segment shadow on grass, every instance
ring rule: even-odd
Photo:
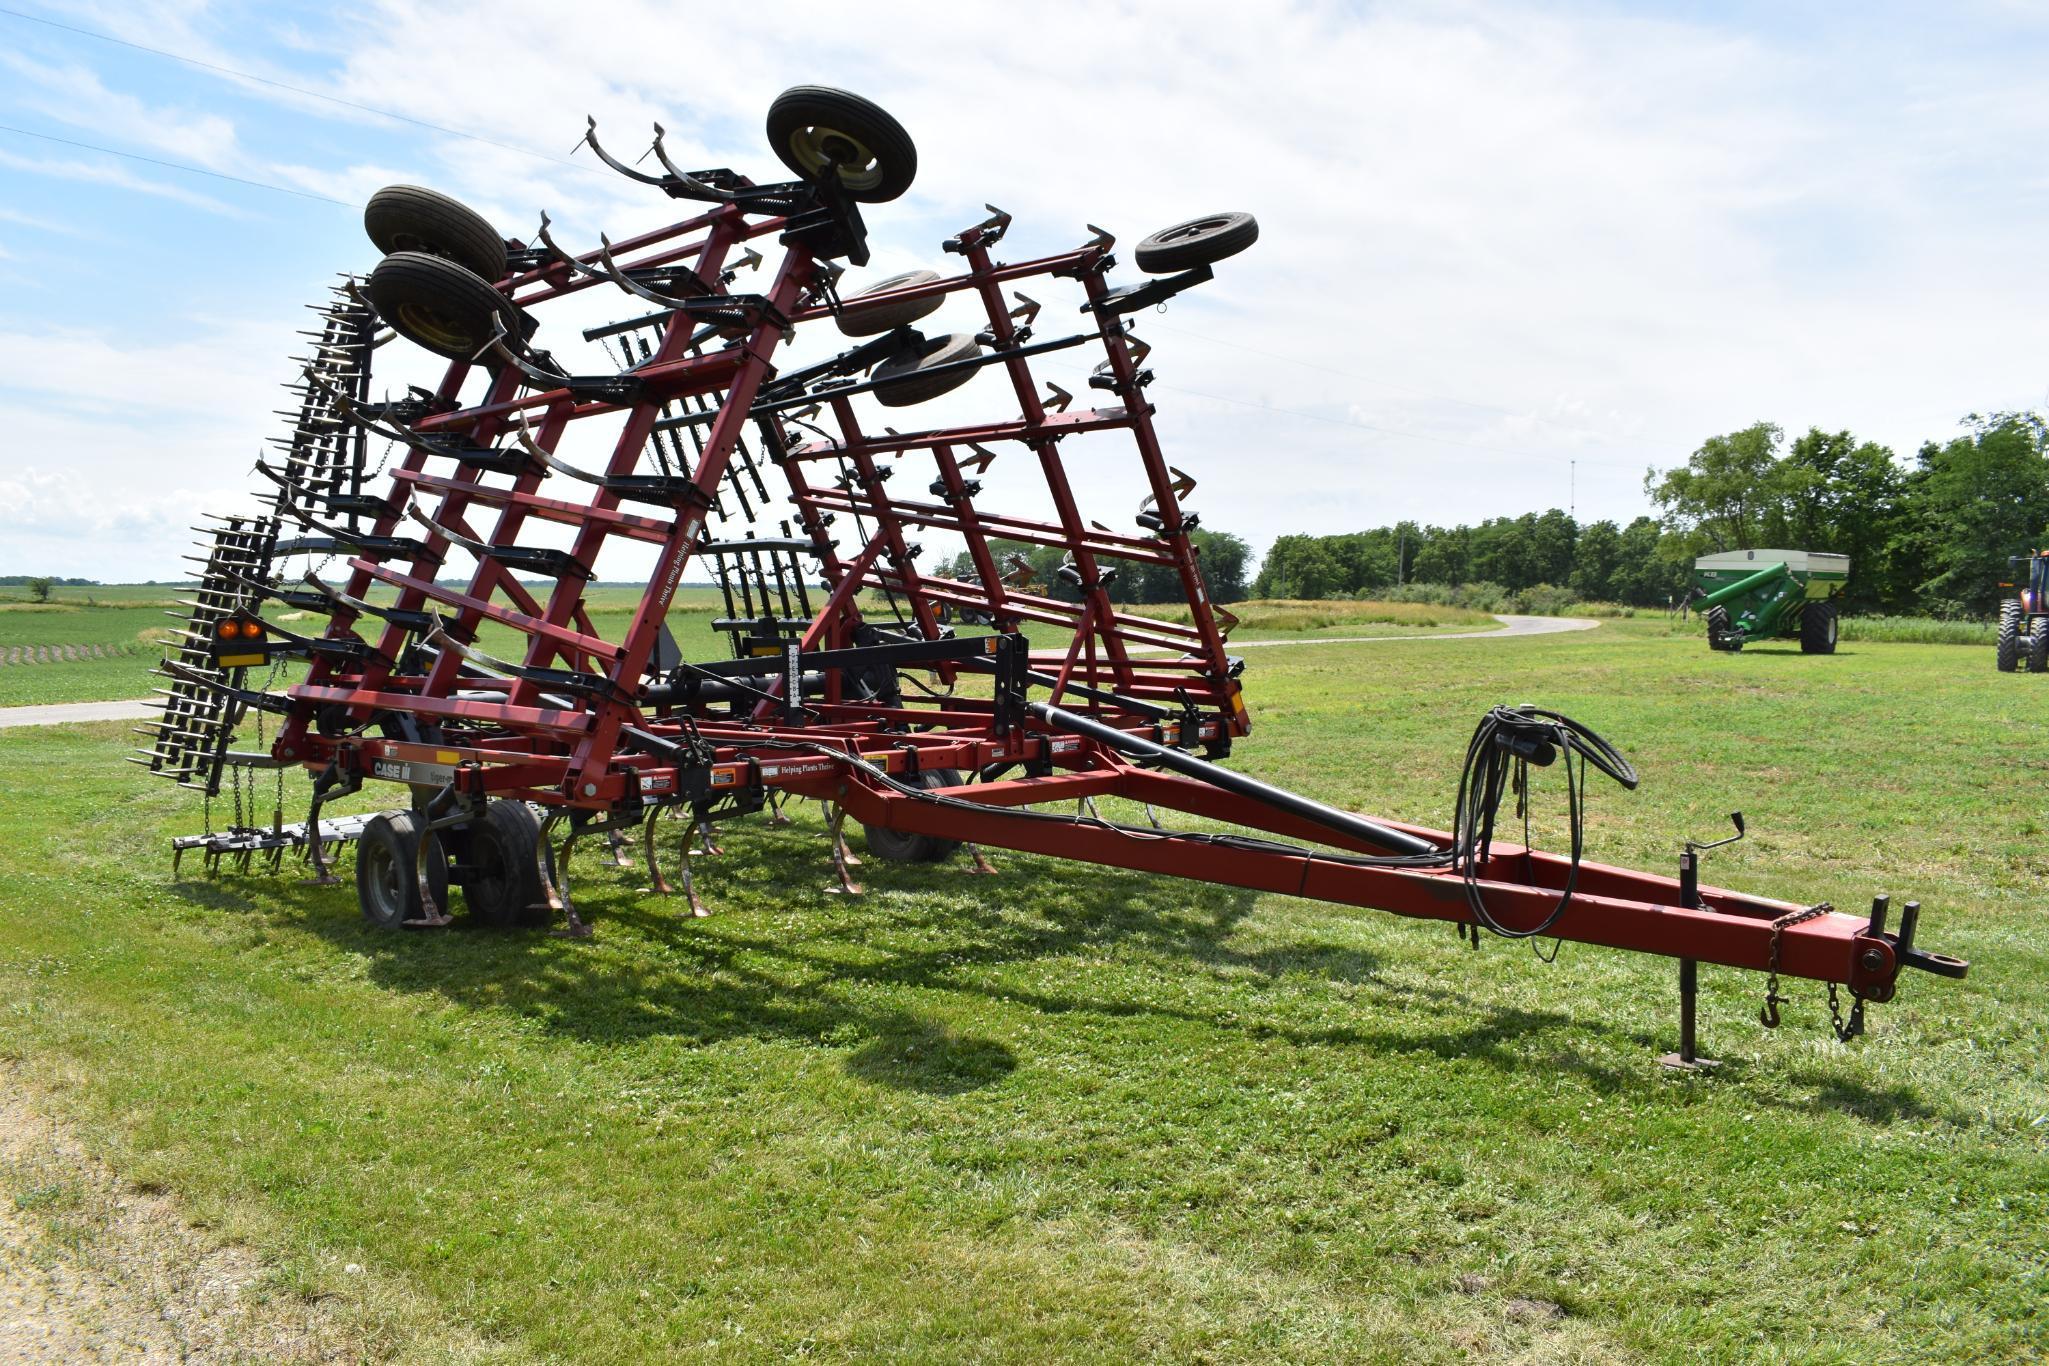
[[[873,1084],[945,1097],[1002,1082],[1018,1061],[1000,1041],[963,1035],[938,1016],[904,1008],[901,1001],[938,994],[975,996],[1053,1015],[1167,1019],[1301,1047],[1337,1047],[1475,1061],[1503,1073],[1570,1072],[1605,1094],[1666,1085],[1654,1058],[1674,1040],[1557,1011],[1503,1007],[1450,986],[1389,981],[1372,951],[1311,941],[1241,947],[1231,941],[1259,895],[1248,890],[1008,853],[996,878],[970,877],[961,864],[901,866],[870,859],[860,872],[870,894],[855,900],[831,895],[820,830],[731,830],[725,855],[694,865],[713,918],[691,919],[680,901],[640,892],[641,873],[582,863],[576,902],[598,931],[594,942],[479,930],[460,918],[452,931],[395,934],[371,929],[357,916],[352,886],[309,888],[287,875],[248,883],[187,878],[175,890],[195,907],[278,914],[368,962],[369,979],[390,991],[433,993],[467,1009],[502,1011],[540,1021],[548,1031],[598,1045],[658,1036],[698,1045],[738,1038],[783,1039],[846,1052],[846,1070]],[[1265,1016],[1191,990],[1172,1003],[1101,990],[1043,988],[991,970],[1041,960],[1100,961],[1115,955],[1128,971],[1150,958],[1178,960],[1200,977],[1273,983],[1295,976],[1361,988],[1408,1027],[1327,1023],[1280,1002]],[[1812,1113],[1836,1110],[1872,1123],[1944,1116],[1901,1086],[1876,1090],[1838,1076],[1793,1076],[1807,1096],[1788,1098],[1760,1080],[1757,1102]],[[1716,1084],[1754,1089],[1732,1068]],[[1640,1065],[1602,1059],[1616,1050],[1641,1057]],[[1089,983],[1086,970],[1062,982]]]

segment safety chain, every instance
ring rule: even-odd
[[[1827,902],[1821,902],[1803,910],[1789,913],[1772,921],[1768,966],[1768,978],[1765,1002],[1759,1014],[1761,1024],[1768,1029],[1776,1029],[1780,1023],[1779,1005],[1785,999],[1778,992],[1781,939],[1783,931],[1788,927],[1818,918],[1833,911],[1833,906]],[[1833,1008],[1833,987],[1831,992]]]
[[[1840,1011],[1837,984],[1831,981],[1828,985],[1828,1000],[1833,1029],[1840,1042],[1847,1043],[1864,1032],[1865,997],[1852,988],[1853,1005],[1846,1022]]]

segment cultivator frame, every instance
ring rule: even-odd
[[[671,197],[706,206],[674,224],[572,256],[543,224],[533,243],[506,243],[493,299],[448,273],[487,248],[389,255],[363,290],[398,333],[453,357],[439,387],[380,404],[309,365],[304,396],[359,452],[352,472],[332,459],[270,472],[277,514],[305,532],[274,555],[339,554],[347,580],[243,566],[223,661],[254,648],[308,660],[307,677],[280,694],[255,691],[224,667],[190,674],[227,712],[280,715],[272,759],[314,775],[310,813],[273,842],[302,845],[324,879],[336,836],[359,838],[357,893],[377,924],[446,924],[451,880],[486,921],[588,927],[568,891],[568,861],[579,839],[638,830],[651,884],[666,892],[655,819],[682,816],[682,888],[702,915],[690,845],[713,851],[712,825],[806,796],[827,804],[835,885],[855,893],[845,819],[888,861],[1003,848],[1378,909],[1517,936],[1538,934],[1681,958],[1756,970],[1848,987],[1858,1004],[1889,999],[1903,965],[1961,977],[1964,964],[1914,947],[1917,907],[1890,933],[1883,898],[1863,917],[1700,886],[1694,845],[1677,879],[1585,862],[1563,857],[1494,838],[1494,809],[1531,764],[1593,762],[1634,786],[1625,761],[1563,717],[1497,710],[1476,736],[1455,834],[1358,816],[1240,775],[1220,763],[1252,728],[1224,610],[1210,603],[1184,500],[1194,483],[1167,462],[1154,428],[1147,354],[1128,317],[1202,283],[1257,231],[1245,215],[1215,215],[1154,235],[1136,253],[1151,279],[1113,286],[1113,236],[1012,264],[996,258],[1012,219],[997,209],[942,244],[957,264],[842,297],[842,262],[868,259],[860,203],[887,199],[894,121],[837,141],[811,124],[785,138],[771,113],[772,140],[800,180],[759,186],[728,170],[681,172],[655,138],[660,175],[635,169],[586,139],[605,164]],[[582,333],[624,363],[580,375],[534,344],[545,305],[591,289],[621,290],[656,311]],[[1134,445],[1146,492],[1127,533],[1085,517],[1067,472],[1070,450],[1121,433]],[[664,622],[690,564],[709,563],[723,589],[732,658],[676,658]],[[859,399],[902,407],[956,388],[986,368],[1000,378],[1015,415],[900,431],[865,417]],[[595,628],[583,592],[614,537],[654,549],[647,590],[617,639]],[[1170,566],[1185,591],[1186,622],[1122,611],[1111,590],[1117,565]],[[981,506],[981,477],[1001,454],[1034,460],[1053,514],[1028,518]],[[352,829],[322,821],[323,804],[378,780],[406,786],[408,806]],[[1085,406],[1033,370],[1036,357],[1100,349]],[[1065,597],[997,556],[998,539],[1062,549]],[[559,453],[573,425],[603,417],[619,425],[603,466],[585,469]],[[783,97],[815,121],[883,115],[853,98],[803,87]],[[854,344],[794,370],[778,366],[791,337],[836,325]],[[954,577],[920,564],[919,533],[957,535],[975,572]],[[1042,304],[1027,291],[1075,295],[1081,330],[1041,339]],[[975,310],[977,331],[933,339],[910,325],[948,303]],[[301,637],[260,616],[265,600],[322,613],[325,633]],[[375,493],[359,477],[367,437],[387,439],[399,455]],[[476,639],[487,622],[525,640],[520,658],[492,655]],[[1116,796],[1142,806],[1146,824],[1105,819],[1096,803]],[[535,522],[567,528],[567,549],[522,539]],[[1161,811],[1249,831],[1163,829]],[[767,264],[759,292],[733,293],[737,269]],[[908,672],[927,672],[944,688],[903,689]]]

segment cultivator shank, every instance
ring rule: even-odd
[[[796,180],[759,185],[729,170],[679,171],[656,134],[653,173],[587,144],[613,170],[698,210],[678,223],[571,254],[544,216],[533,243],[506,241],[469,211],[413,186],[380,192],[366,220],[387,256],[325,313],[272,492],[259,553],[214,547],[172,701],[211,719],[160,730],[153,766],[217,787],[232,724],[251,709],[281,717],[265,759],[314,775],[313,810],[263,843],[241,822],[203,849],[302,848],[323,877],[334,842],[356,839],[358,899],[380,926],[445,924],[452,886],[486,923],[586,925],[568,889],[572,851],[599,836],[619,864],[637,843],[650,888],[667,893],[657,822],[678,833],[680,891],[706,914],[693,863],[716,854],[713,826],[809,797],[827,806],[833,885],[857,893],[847,820],[882,861],[927,861],[997,847],[1374,908],[1515,936],[1541,934],[1839,984],[1861,1001],[1889,998],[1900,966],[1963,969],[1914,949],[1911,929],[1585,862],[1559,857],[1493,838],[1496,809],[1536,764],[1636,777],[1596,735],[1552,714],[1497,708],[1477,732],[1451,833],[1365,818],[1260,783],[1221,765],[1252,726],[1224,614],[1208,599],[1188,476],[1168,463],[1153,425],[1149,353],[1129,317],[1199,285],[1258,232],[1242,213],[1193,220],[1147,239],[1134,254],[1147,279],[1117,286],[1111,234],[1013,263],[995,255],[1013,224],[999,209],[942,243],[947,266],[844,289],[869,252],[860,206],[901,194],[916,159],[902,128],[855,96],[802,86],[776,102],[769,136]],[[402,339],[451,359],[439,387],[372,403],[368,370],[378,317]],[[667,626],[677,589],[694,572],[719,588],[720,658],[680,649]],[[1103,521],[1088,516],[1069,472],[1074,460],[1129,462],[1141,500]],[[638,549],[647,584],[623,623],[601,622],[588,591],[623,549]],[[567,337],[549,329],[550,304],[592,289],[626,295],[634,316]],[[1120,605],[1117,574],[1131,565],[1170,572],[1184,598],[1173,622]],[[404,788],[403,809],[343,824],[321,807],[379,781]],[[244,686],[252,650],[260,662],[303,661],[304,677],[279,691]],[[261,612],[273,602],[325,619],[319,633],[291,631]],[[1036,509],[1003,511],[984,485],[1037,486]],[[1079,360],[1094,368],[1070,391],[1044,371]],[[930,403],[939,420],[891,426],[893,411]],[[1145,825],[1101,815],[1111,797],[1144,809]],[[1036,572],[1018,545],[1060,551],[1053,573]],[[386,473],[366,469],[372,439],[393,453]],[[963,547],[953,566],[926,552],[928,542]],[[1160,812],[1192,818],[1196,829],[1161,828]]]

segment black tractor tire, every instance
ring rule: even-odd
[[[924,834],[910,834],[886,828],[863,825],[864,838],[869,852],[886,862],[907,863],[932,863],[941,861],[952,855],[960,846],[960,841]],[[959,771],[948,769],[923,770],[910,781],[912,785],[925,789],[960,786],[963,780]]]
[[[1741,650],[1743,641],[1733,633],[1729,614],[1725,607],[1715,606],[1706,610],[1704,617],[1710,646],[1712,650],[1736,652]]]
[[[864,307],[859,302],[864,297],[909,287],[937,282],[942,278],[936,271],[918,270],[889,277],[844,298],[837,322],[840,332],[851,337],[875,336],[917,322],[937,311],[944,303],[944,295],[937,294],[917,299],[891,301]]]
[[[772,103],[765,124],[770,147],[789,169],[806,180],[816,180],[831,168],[844,192],[857,202],[878,203],[896,199],[912,185],[917,169],[916,148],[908,133],[892,116],[865,98],[834,88],[808,85],[788,88]]]
[[[1801,652],[1812,654],[1831,654],[1835,652],[1839,633],[1839,617],[1835,604],[1826,600],[1809,602],[1803,606],[1800,627]]]
[[[2002,672],[2014,672],[2018,665],[2022,649],[2020,630],[2022,622],[2018,602],[2009,602],[2002,605],[1998,629],[1996,653],[1997,669]]]
[[[1214,263],[1249,248],[1259,237],[1258,221],[1249,213],[1222,212],[1191,219],[1151,234],[1136,247],[1133,257],[1139,269],[1152,274],[1168,274]]]
[[[516,339],[523,334],[511,301],[475,272],[444,258],[418,252],[400,252],[387,256],[372,272],[364,291],[380,317],[401,335],[432,352],[451,359],[470,360],[485,348],[495,333],[494,318],[504,321],[506,332]]]
[[[877,403],[887,407],[906,407],[938,397],[964,385],[979,372],[973,367],[933,373],[939,367],[980,355],[981,347],[974,335],[962,333],[928,338],[878,364],[869,376],[873,381],[895,380],[900,381],[873,390]]]
[[[2049,673],[2049,620],[2037,619],[2033,634],[2028,638],[2027,671],[2033,673]]]
[[[364,212],[364,227],[371,241],[383,253],[418,252],[448,259],[489,282],[501,280],[507,272],[508,251],[504,237],[483,216],[456,200],[429,189],[410,185],[393,185],[380,190],[369,199]]]
[[[462,862],[467,868],[462,884],[465,903],[471,915],[481,924],[495,928],[517,928],[545,924],[551,915],[538,871],[539,823],[530,807],[523,801],[502,798],[489,801],[484,816],[466,830]]]
[[[395,930],[424,916],[418,882],[411,874],[416,865],[424,871],[439,911],[447,913],[448,864],[438,837],[429,832],[422,847],[420,818],[412,811],[385,812],[371,819],[357,837],[356,882],[359,905],[365,920],[378,929]]]

